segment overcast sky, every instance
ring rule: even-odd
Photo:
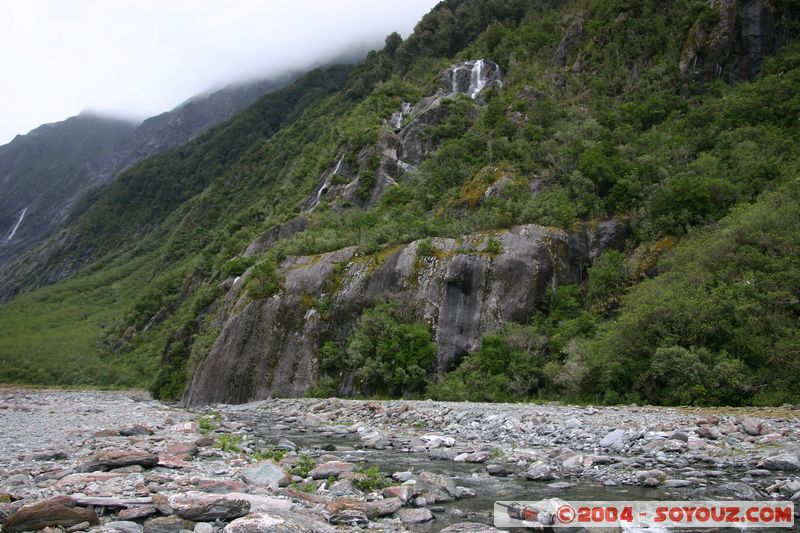
[[[406,0],[389,2],[377,0],[0,0],[0,145],[42,124],[61,120],[87,109],[140,119],[165,111],[196,94],[232,81],[278,73],[337,56],[352,45],[379,45],[387,34],[397,30],[405,38],[418,20],[438,2],[434,0]]]

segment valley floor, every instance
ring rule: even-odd
[[[776,409],[678,409],[647,407],[580,407],[555,405],[293,399],[276,399],[236,406],[218,405],[196,412],[150,400],[145,393],[0,389],[0,514],[4,532],[35,530],[59,524],[77,530],[141,532],[193,531],[209,533],[224,527],[226,531],[329,531],[338,526],[395,531],[491,531],[492,508],[493,500],[586,499],[800,499],[800,411],[791,407]]]

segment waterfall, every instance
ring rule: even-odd
[[[403,102],[401,105],[401,110],[392,114],[390,121],[395,130],[401,129],[403,120],[406,114],[410,112],[411,108],[411,104],[408,102]]]
[[[327,177],[322,185],[317,192],[316,199],[314,203],[309,210],[313,210],[321,201],[321,197],[329,189],[331,177],[337,174],[342,166],[345,155],[343,154],[338,161],[332,173]]]
[[[454,67],[452,74],[452,81],[451,92],[455,94],[459,92],[458,87],[458,72],[462,69],[461,65]]]
[[[343,154],[340,158],[331,176],[336,175],[339,171],[343,162],[345,155]]]
[[[24,208],[18,220],[9,236],[8,236],[6,240],[9,241],[13,238],[19,227],[26,213],[28,208],[26,208],[28,207]]]
[[[474,99],[486,85],[486,79],[484,75],[484,59],[480,59],[475,62],[471,71],[470,86],[469,84],[468,92],[471,98]]]

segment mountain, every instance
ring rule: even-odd
[[[12,300],[0,307],[0,379],[11,382],[148,386],[157,398],[181,398],[186,404],[234,403],[280,395],[396,396],[498,401],[541,399],[615,403],[768,405],[800,401],[800,351],[798,344],[800,273],[798,98],[800,75],[799,8],[793,3],[754,0],[561,2],[526,0],[446,0],[435,7],[405,40],[394,34],[356,66],[316,69],[264,97],[225,123],[183,145],[131,166],[60,232],[24,255],[0,276],[0,293]]]
[[[0,197],[0,226],[2,233],[0,244],[0,265],[5,263],[65,221],[78,198],[89,188],[97,183],[96,177],[108,173],[110,154],[135,131],[136,125],[128,122],[89,115],[80,115],[58,123],[40,126],[26,135],[19,135],[8,144],[0,147],[0,171],[3,193]]]
[[[4,193],[0,201],[0,231],[4,232],[0,246],[0,269],[88,207],[98,196],[102,187],[114,179],[124,169],[151,156],[183,144],[246,107],[262,95],[279,87],[291,78],[287,76],[282,79],[257,81],[229,86],[219,90],[192,98],[170,111],[148,119],[138,126],[126,121],[84,114],[56,123],[42,126],[25,135],[18,135],[11,143],[0,147],[0,171]]]

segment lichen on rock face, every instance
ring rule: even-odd
[[[586,225],[574,233],[535,225],[516,226],[508,230],[468,235],[459,240],[440,238],[413,242],[390,250],[385,258],[357,257],[354,246],[314,257],[289,257],[280,265],[286,279],[282,292],[266,300],[246,303],[247,295],[240,294],[241,304],[224,308],[229,315],[219,318],[224,327],[205,362],[197,370],[183,399],[191,405],[215,402],[238,403],[277,395],[298,396],[309,390],[314,374],[314,356],[326,340],[346,338],[362,311],[387,298],[402,297],[431,324],[438,351],[436,372],[445,372],[453,368],[464,355],[479,348],[481,336],[510,321],[523,322],[529,319],[548,290],[555,286],[579,282],[586,268],[603,249],[622,247],[628,226],[614,219],[594,225]],[[325,316],[306,303],[329,301]],[[426,257],[421,248],[433,250]],[[329,281],[334,276],[337,280],[334,287]],[[491,241],[493,254],[486,249]]]

